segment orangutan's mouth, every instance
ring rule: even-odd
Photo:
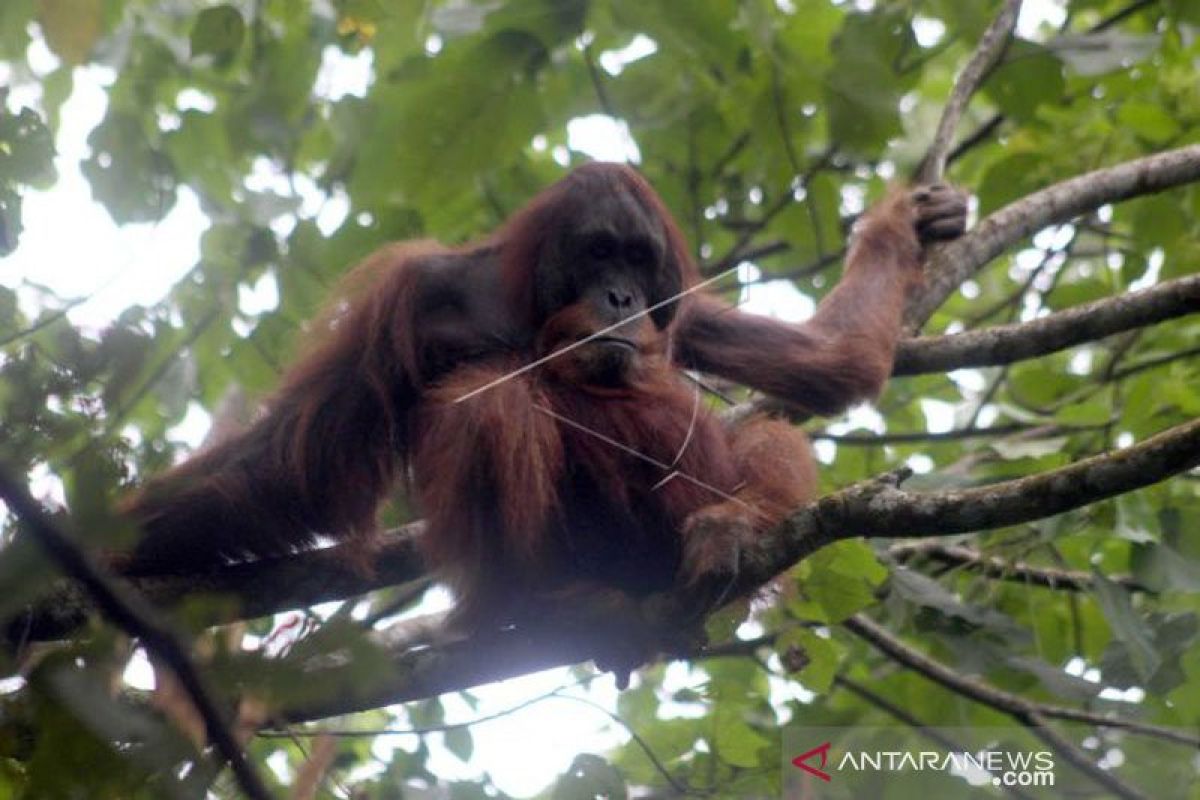
[[[604,335],[600,336],[590,337],[583,340],[589,344],[594,344],[606,346],[613,346],[627,349],[633,351],[637,350],[636,344],[632,341],[624,338],[610,335]]]

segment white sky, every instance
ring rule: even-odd
[[[75,69],[74,91],[62,110],[62,124],[57,141],[59,181],[48,191],[24,193],[24,230],[16,253],[0,260],[0,284],[20,288],[26,280],[51,289],[62,297],[89,297],[70,312],[71,322],[92,330],[100,330],[129,305],[155,303],[199,259],[198,241],[208,222],[192,192],[181,188],[175,208],[160,223],[115,226],[103,208],[91,200],[90,187],[79,172],[78,162],[87,155],[86,137],[106,111],[106,88],[114,78],[110,70],[94,66]],[[434,745],[429,767],[445,778],[466,778],[488,772],[503,791],[520,796],[533,794],[566,769],[577,752],[605,752],[629,737],[601,712],[574,702],[549,700],[473,728],[476,752],[468,767],[443,748]],[[572,682],[566,669],[557,669],[474,690],[480,706],[472,711],[457,697],[446,698],[447,721],[468,720],[508,708]],[[604,160],[637,160],[637,148],[623,124],[599,114],[572,122],[568,127],[570,148]],[[364,93],[370,78],[370,55],[349,58],[330,48],[318,80],[318,92],[326,97]],[[813,304],[786,282],[754,288],[747,299],[747,308],[792,320],[807,317]],[[1030,36],[1041,23],[1060,24],[1063,10],[1052,0],[1026,0],[1018,30]],[[344,212],[344,200],[305,196],[306,209],[325,208],[321,229],[331,230]],[[267,280],[241,297],[244,311],[273,307],[273,282]],[[601,63],[611,71],[651,51],[653,44],[641,39],[625,53],[604,55]],[[57,59],[37,40],[28,53],[35,72],[42,76],[58,66]],[[598,677],[587,697],[611,709],[616,705],[611,676]],[[8,107],[39,106],[40,90],[37,86],[14,86],[9,98]],[[699,682],[703,676],[677,663],[668,672],[673,690]],[[186,442],[198,443],[208,422],[201,414],[175,433]],[[804,689],[778,681],[773,700],[803,699]],[[851,423],[878,430],[882,422],[874,412],[864,408]],[[33,312],[40,294],[25,287],[19,291],[24,309]],[[128,676],[135,682],[146,683],[148,670],[139,660]],[[411,750],[413,737],[389,737],[390,743]],[[935,24],[918,32],[923,40],[941,35]],[[931,414],[943,428],[949,412],[932,408]],[[0,62],[0,86],[12,79],[7,66]],[[266,174],[260,181],[287,190]]]

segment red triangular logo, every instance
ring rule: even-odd
[[[831,746],[831,742],[826,742],[792,759],[792,764],[810,774],[815,776],[820,779],[827,782],[831,781],[831,775],[818,768],[805,763],[809,759],[817,755],[820,755],[820,767],[825,767],[827,763],[828,755]]]

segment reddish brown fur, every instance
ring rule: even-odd
[[[357,269],[324,324],[318,344],[292,368],[262,417],[248,430],[152,482],[127,507],[148,533],[129,563],[131,572],[183,571],[312,546],[315,535],[370,538],[378,505],[398,479],[409,479],[429,528],[421,543],[431,565],[459,593],[460,621],[472,626],[495,624],[584,585],[611,587],[635,595],[730,572],[753,554],[755,539],[815,492],[815,466],[803,434],[786,423],[757,417],[730,427],[708,412],[677,374],[680,366],[711,372],[777,395],[818,413],[832,413],[878,393],[890,370],[905,294],[919,279],[918,225],[945,237],[959,228],[960,204],[936,198],[918,209],[906,194],[894,195],[861,220],[842,280],[805,325],[791,325],[739,312],[712,295],[697,293],[670,307],[629,319],[624,309],[645,308],[694,284],[696,274],[679,230],[650,186],[629,167],[592,164],[551,186],[484,243],[453,250],[429,243],[390,246]],[[619,341],[576,344],[617,318]]]

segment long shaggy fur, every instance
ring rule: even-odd
[[[695,293],[629,322],[625,347],[588,349],[577,340],[605,326],[583,299],[570,239],[575,231],[641,232],[658,246],[656,261],[635,277],[649,307],[695,284],[697,274],[677,225],[644,179],[626,166],[592,163],[539,194],[492,237],[458,249],[425,242],[388,246],[352,273],[326,318],[304,337],[317,343],[297,360],[255,424],[149,483],[125,505],[146,534],[125,565],[133,573],[184,572],[311,547],[319,536],[357,539],[367,560],[379,504],[399,481],[410,485],[429,526],[421,544],[431,566],[459,595],[459,620],[470,627],[492,624],[584,584],[640,594],[730,571],[753,550],[756,538],[814,493],[817,476],[806,439],[791,425],[758,417],[730,427],[711,415],[678,373],[680,366],[707,371],[777,395],[816,413],[833,413],[878,393],[890,370],[905,293],[920,280],[918,227],[951,232],[963,210],[943,193],[919,207],[906,194],[896,194],[861,221],[843,279],[805,325],[791,325],[739,312],[711,294]],[[623,378],[610,385],[594,378],[610,366]]]

